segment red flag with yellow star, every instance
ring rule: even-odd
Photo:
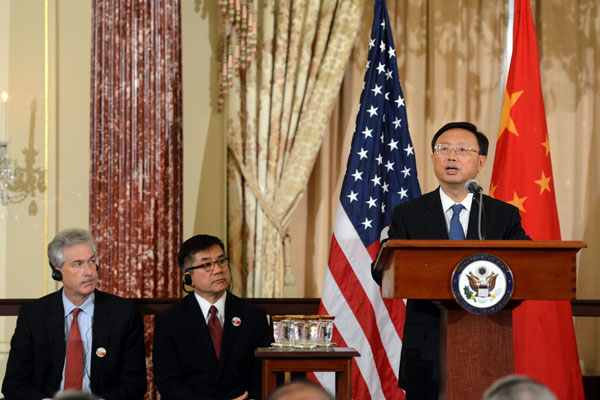
[[[540,76],[536,34],[528,0],[515,0],[515,13],[513,35],[513,52],[503,102],[490,192],[491,196],[509,203],[519,208],[524,229],[533,240],[561,240],[556,203],[549,144]],[[527,301],[513,311],[514,353],[515,373],[527,375],[549,386],[561,400],[584,399],[583,386],[576,344],[570,303],[565,301]]]

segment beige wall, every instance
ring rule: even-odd
[[[10,17],[10,3],[6,2],[0,2],[0,92],[4,90],[8,90],[8,61],[9,63],[8,52],[9,23]],[[7,248],[7,224],[8,210],[0,205],[0,275],[3,279],[0,279],[0,298],[5,298],[8,284],[5,278]],[[9,345],[7,339],[7,325],[12,327],[14,324],[14,318],[0,318],[0,376],[4,376],[4,366],[6,362],[6,356],[9,349]],[[0,118],[0,127],[3,122]]]
[[[217,82],[217,74],[218,66],[215,55],[218,50],[218,37],[216,20],[219,12],[215,2],[183,0],[181,4],[182,20],[183,110],[183,124],[184,136],[183,141],[184,163],[183,188],[184,196],[184,216],[183,233],[184,239],[200,232],[215,235],[225,239],[226,231],[226,168],[225,159],[226,155],[225,136],[223,129],[223,115],[217,111],[216,102],[218,89]]]

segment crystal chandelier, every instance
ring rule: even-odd
[[[46,191],[45,176],[45,170],[35,166],[35,159],[39,152],[34,148],[33,133],[30,134],[28,147],[22,150],[25,157],[25,167],[18,166],[16,160],[11,160],[7,155],[9,142],[6,129],[7,113],[6,111],[7,107],[8,94],[4,91],[1,96],[2,100],[2,135],[0,138],[0,205],[6,206],[10,204],[23,202],[28,197],[34,198],[37,191],[42,192]],[[37,207],[36,202],[32,199],[29,208],[29,215],[37,215]],[[37,106],[34,100],[31,107],[31,113],[34,114],[37,110]]]
[[[10,189],[14,188],[18,175],[16,163],[17,162],[7,157],[8,141],[6,142],[0,142],[0,205],[8,205],[11,201]]]

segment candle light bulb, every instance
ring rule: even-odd
[[[8,93],[5,91],[3,91],[1,97],[2,97],[2,101],[3,103],[7,103],[8,99]]]

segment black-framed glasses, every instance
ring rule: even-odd
[[[224,258],[220,258],[214,261],[203,263],[199,265],[193,266],[188,268],[185,272],[189,272],[189,271],[197,269],[201,269],[207,272],[209,272],[213,271],[216,265],[219,265],[219,267],[224,268],[228,267],[229,259],[230,258],[225,257]]]
[[[452,149],[454,149],[455,154],[461,156],[468,155],[471,151],[476,153],[481,154],[479,150],[474,149],[470,146],[460,145],[451,146],[447,144],[437,144],[434,148],[435,152],[441,155],[449,155]]]

